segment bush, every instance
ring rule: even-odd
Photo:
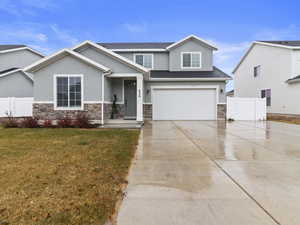
[[[77,128],[90,128],[92,127],[92,123],[91,125],[90,120],[88,116],[84,114],[77,114],[77,115],[74,122],[74,126]]]
[[[4,128],[17,128],[19,125],[17,120],[15,120],[17,119],[13,117],[11,112],[7,112],[6,114],[7,116],[7,120],[5,120],[2,124]]]
[[[47,128],[51,128],[55,127],[52,122],[51,120],[44,120],[43,125],[42,123],[42,127]]]
[[[59,128],[72,128],[73,126],[72,121],[70,117],[67,116],[63,118],[58,120],[57,125]]]
[[[14,118],[10,119],[9,117],[7,121],[6,119],[2,124],[4,128],[17,128],[19,126],[18,121]]]
[[[38,121],[38,119],[37,118],[29,117],[30,118],[25,118],[21,123],[21,127],[24,128],[38,128],[40,127]]]

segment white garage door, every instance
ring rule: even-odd
[[[153,105],[153,120],[216,120],[216,89],[153,89],[152,101]]]

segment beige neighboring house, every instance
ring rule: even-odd
[[[258,41],[254,42],[233,71],[234,77],[234,97],[267,97],[267,108],[268,116],[280,118],[285,117],[295,118],[300,118],[300,105],[298,101],[300,98],[300,41]]]

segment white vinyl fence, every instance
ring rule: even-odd
[[[266,120],[266,98],[247,98],[231,97],[227,97],[227,119],[242,120],[248,120],[253,121],[262,120]]]
[[[28,117],[32,116],[32,110],[33,102],[33,98],[17,98],[11,97],[9,98],[0,98],[0,117],[7,117],[7,114],[10,114],[15,117]]]

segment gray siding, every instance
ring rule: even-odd
[[[215,86],[219,86],[220,91],[222,88],[223,92],[221,93],[219,93],[219,102],[217,103],[226,103],[226,98],[225,87],[226,83],[224,82],[210,82],[192,81],[194,82],[188,81],[178,81],[174,82],[168,81],[162,82],[164,81],[159,82],[155,82],[154,81],[150,82],[144,82],[144,102],[147,103],[151,103],[151,87],[154,86],[174,86],[178,85],[182,86],[187,85],[187,86],[196,85],[201,85],[206,86],[204,85]],[[147,90],[149,91],[147,94]]]
[[[208,71],[212,70],[213,62],[213,50],[203,44],[203,45],[198,42],[194,40],[191,40],[173,49],[171,49],[169,54],[170,56],[169,60],[170,60],[169,70],[172,71],[192,70],[203,71]],[[181,66],[181,53],[183,52],[201,52],[202,54],[202,68],[198,69],[182,69]]]
[[[153,59],[154,63],[153,66],[153,70],[169,70],[169,53],[167,52],[155,52],[150,54],[153,54]],[[118,54],[127,58],[133,61],[134,61],[134,54],[136,53],[130,53],[118,52]],[[144,52],[145,54],[149,54],[150,53],[148,52]]]
[[[0,78],[0,98],[11,97],[33,97],[33,82],[25,75],[21,72],[16,72],[7,76],[3,77]]]
[[[31,64],[41,59],[42,57],[28,50],[22,50],[18,51],[0,54],[0,71],[11,68],[15,67],[18,68],[22,68]]]
[[[54,83],[54,74],[83,74],[84,86],[84,101],[101,101],[101,91],[102,73],[95,68],[86,64],[80,60],[75,58],[71,56],[66,56],[59,60],[54,63],[49,65],[34,73],[34,101],[53,101],[54,99],[53,87]]]
[[[121,62],[115,59],[110,56],[108,56],[92,47],[88,47],[79,53],[95,61],[96,62],[109,68],[115,73],[136,73],[137,71],[124,63]]]

